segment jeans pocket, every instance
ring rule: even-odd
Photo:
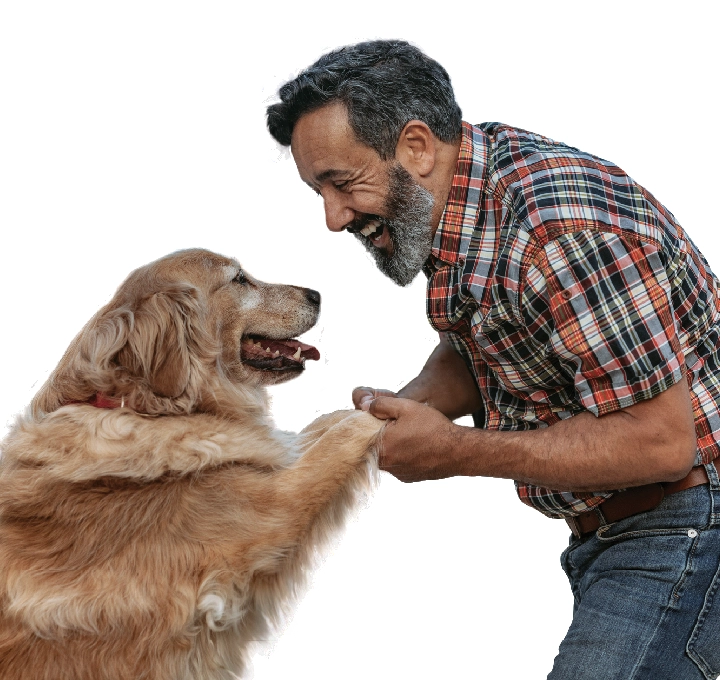
[[[706,594],[703,608],[700,613],[687,645],[688,654],[698,666],[708,680],[713,680],[720,675],[720,601],[718,591],[720,584],[720,569],[718,569]]]
[[[619,522],[601,527],[596,533],[596,537],[601,545],[607,546],[614,543],[618,543],[629,540],[634,539],[661,537],[686,537],[693,527],[650,528],[639,528],[625,525],[626,519]]]

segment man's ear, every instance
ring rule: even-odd
[[[411,120],[404,127],[400,134],[396,148],[395,157],[412,176],[427,177],[433,171],[436,162],[437,142],[436,137],[425,122],[418,120]]]
[[[144,300],[133,315],[133,322],[124,347],[118,352],[116,362],[135,375],[144,379],[155,394],[176,399],[185,390],[190,378],[190,348],[193,338],[193,328],[198,322],[198,291],[192,286],[171,287]]]

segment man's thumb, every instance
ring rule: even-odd
[[[368,411],[372,415],[379,419],[396,419],[400,413],[401,401],[393,397],[380,396],[376,398],[370,403]]]

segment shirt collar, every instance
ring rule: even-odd
[[[427,264],[431,271],[438,269],[442,263],[453,265],[465,261],[473,231],[477,222],[480,201],[486,182],[486,174],[489,140],[487,134],[479,128],[463,121],[460,148],[454,176],[446,205],[434,236],[433,247]]]

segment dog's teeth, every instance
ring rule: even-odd
[[[301,349],[302,348],[298,347],[296,352],[293,356],[292,359],[297,361],[300,360],[301,356]]]
[[[277,358],[280,354],[279,350],[276,350],[273,355],[273,357]]]

